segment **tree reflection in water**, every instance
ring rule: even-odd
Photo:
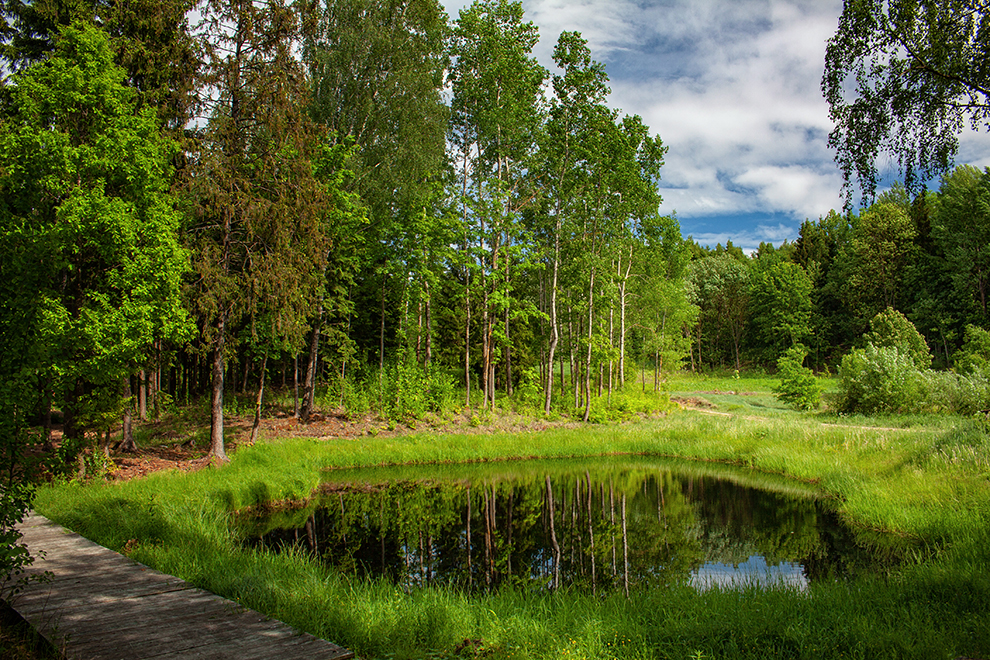
[[[469,590],[491,590],[506,585],[524,589],[557,589],[563,586],[594,593],[686,582],[700,588],[736,583],[775,582],[801,587],[811,581],[881,570],[905,550],[879,543],[843,526],[828,503],[804,493],[797,495],[742,485],[735,480],[642,466],[631,460],[603,466],[539,463],[544,467],[506,478],[474,474],[444,478],[410,478],[407,470],[391,479],[383,469],[356,483],[353,478],[327,483],[320,501],[291,527],[278,519],[252,517],[243,521],[255,534],[248,543],[263,548],[301,547],[340,571],[361,575],[385,575],[408,589],[428,585],[446,585]]]

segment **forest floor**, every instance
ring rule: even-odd
[[[553,428],[577,428],[581,423],[566,419],[550,421],[516,413],[489,414],[480,422],[478,416],[468,411],[442,417],[434,415],[408,423],[389,422],[371,415],[353,417],[340,412],[314,414],[308,422],[303,422],[289,413],[279,412],[260,421],[259,438],[276,438],[306,437],[325,440],[370,437],[392,437],[414,433],[428,433],[489,434],[499,432],[537,432]],[[133,452],[111,452],[110,459],[113,464],[105,475],[108,480],[125,481],[163,470],[194,471],[208,465],[205,436],[209,431],[209,422],[196,421],[169,415],[158,421],[138,422],[137,450]],[[253,416],[225,416],[225,448],[228,454],[236,452],[238,446],[250,443]],[[53,439],[58,443],[60,432],[57,426],[53,431]]]

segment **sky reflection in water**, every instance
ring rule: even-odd
[[[808,487],[743,471],[671,463],[643,457],[585,460],[514,462],[500,465],[336,471],[329,474],[321,497],[309,508],[289,514],[242,518],[252,546],[278,549],[294,545],[319,557],[325,563],[350,574],[389,577],[408,590],[432,584],[469,590],[570,588],[599,593],[682,583],[698,588],[776,585],[803,589],[811,582],[883,570],[902,550],[842,525],[836,513]]]

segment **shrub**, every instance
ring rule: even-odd
[[[910,357],[918,369],[930,369],[932,361],[931,352],[924,338],[904,315],[889,306],[886,310],[876,315],[870,322],[871,331],[863,336],[867,342],[877,347],[890,347],[897,348],[901,353]]]
[[[803,366],[804,360],[808,353],[808,349],[800,344],[796,344],[786,351],[782,357],[777,361],[778,371],[781,378],[780,384],[773,390],[778,399],[800,410],[813,410],[818,408],[824,387],[814,375],[811,370]]]
[[[967,325],[965,330],[963,347],[954,355],[955,370],[962,374],[981,374],[986,377],[990,378],[990,332],[977,326]]]
[[[527,368],[522,371],[519,383],[515,389],[514,394],[514,400],[521,409],[526,410],[538,411],[542,409],[543,405],[543,390],[538,372],[532,368]]]
[[[964,375],[950,372],[925,371],[920,374],[921,392],[921,400],[918,407],[911,412],[950,412],[965,415],[973,415],[982,410],[990,408],[990,378],[981,374]]]
[[[881,412],[926,413],[944,412],[970,415],[990,408],[990,378],[983,374],[962,374],[918,369],[911,357],[892,347],[877,347],[869,343],[865,349],[855,349],[844,357],[839,372],[839,409],[844,412],[876,413]]]
[[[409,351],[404,358],[386,367],[382,375],[382,390],[379,404],[382,417],[398,419],[420,419],[428,412],[440,412],[454,405],[455,385],[451,376],[445,369],[432,365],[425,367],[417,362],[415,354]]]
[[[879,412],[906,412],[915,408],[922,399],[921,371],[917,366],[913,358],[896,347],[888,346],[878,347],[871,343],[863,349],[854,349],[843,358],[839,371],[839,411],[846,412],[874,413]]]

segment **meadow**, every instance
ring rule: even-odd
[[[775,379],[727,376],[720,378],[673,378],[668,384],[670,396],[696,407],[619,423],[553,427],[536,433],[419,433],[327,439],[269,435],[253,446],[239,446],[228,465],[190,473],[164,472],[121,483],[62,483],[39,490],[35,510],[112,549],[372,658],[520,657],[524,658],[990,658],[990,550],[990,444],[986,420],[956,416],[842,417],[828,413],[797,413],[778,403],[770,391]],[[915,559],[885,574],[811,586],[805,591],[783,587],[695,590],[687,585],[597,597],[573,591],[534,593],[506,589],[476,596],[435,588],[404,592],[383,579],[354,579],[327,569],[302,552],[276,553],[246,549],[231,514],[249,507],[291,507],[305,504],[328,469],[368,466],[499,461],[535,457],[593,456],[628,453],[659,456],[748,468],[756,475],[780,475],[833,498],[842,516],[862,529],[916,538],[924,549]]]

